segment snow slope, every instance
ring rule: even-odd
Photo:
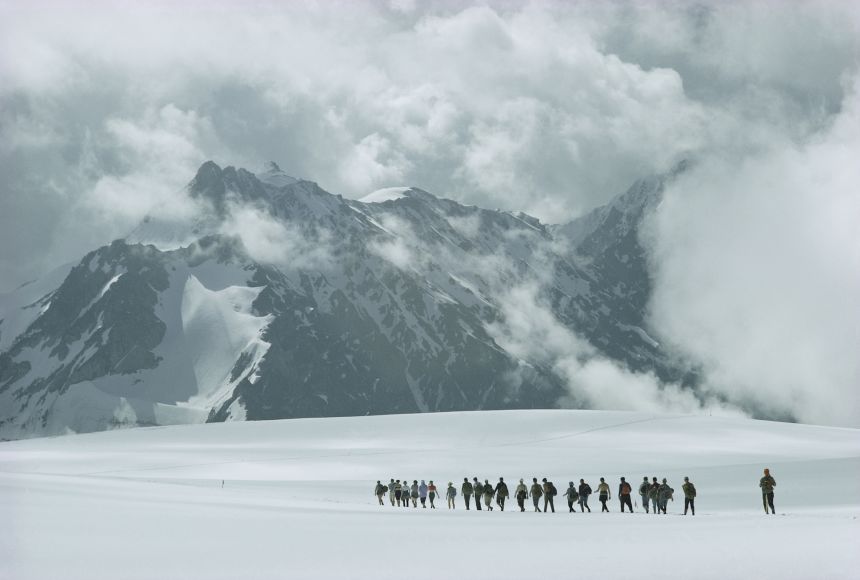
[[[721,418],[590,411],[509,411],[291,420],[159,427],[1,443],[0,452],[0,577],[24,580],[51,578],[522,578],[527,577],[638,578],[853,578],[860,563],[860,438],[857,430]],[[495,482],[500,474],[512,485],[521,477],[549,477],[562,492],[568,480],[583,477],[593,485],[604,475],[613,489],[612,513],[569,514],[560,496],[556,514],[481,512],[457,510],[379,507],[371,491],[376,479],[432,479],[443,485],[477,475]],[[678,495],[667,516],[619,514],[614,497],[620,474],[637,484],[643,475],[667,477]],[[770,467],[777,481],[777,516],[763,515],[757,483],[763,466]],[[697,516],[683,518],[680,483],[689,474],[699,491]]]

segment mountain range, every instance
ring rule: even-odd
[[[529,215],[464,205],[415,188],[387,188],[355,201],[327,192],[314,182],[293,178],[273,163],[258,172],[204,162],[182,195],[195,209],[188,218],[154,213],[128,235],[0,298],[0,437],[7,439],[138,426],[201,422],[488,409],[586,407],[592,404],[537,346],[518,347],[515,319],[535,307],[580,340],[579,356],[600,356],[633,372],[641,372],[694,389],[696,376],[649,335],[646,311],[651,291],[648,256],[640,241],[643,221],[658,203],[665,185],[686,167],[638,181],[611,202],[567,224],[548,225]]]

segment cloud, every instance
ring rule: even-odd
[[[220,228],[220,233],[240,238],[250,258],[262,263],[276,266],[287,273],[311,268],[316,271],[324,271],[328,269],[333,259],[329,242],[331,237],[327,231],[318,229],[313,236],[301,231],[299,225],[277,219],[265,210],[247,205],[229,204],[228,214]]]
[[[486,325],[490,336],[512,356],[547,366],[566,381],[571,394],[560,401],[564,405],[601,409],[631,410],[651,412],[708,413],[726,415],[742,415],[736,407],[722,403],[715,397],[661,382],[651,373],[635,373],[601,355],[587,342],[561,323],[541,297],[541,288],[538,284],[522,282],[496,294],[502,316],[502,320]]]
[[[860,343],[860,238],[856,237],[860,207],[860,165],[855,161],[860,144],[860,85],[855,81],[832,124],[800,147],[778,142],[769,150],[739,162],[734,158],[711,157],[668,189],[650,230],[655,285],[651,308],[652,324],[678,351],[703,365],[706,388],[746,407],[807,422],[857,426],[860,422],[860,365],[857,354]]]

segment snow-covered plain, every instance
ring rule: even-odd
[[[155,578],[515,578],[538,577],[625,578],[856,578],[860,563],[860,440],[858,430],[722,418],[597,411],[516,411],[312,419],[158,427],[0,443],[0,579]],[[451,480],[459,487],[464,476],[506,480],[512,488],[519,478],[549,477],[562,494],[569,480],[584,478],[594,487],[603,475],[612,486],[611,514],[600,513],[596,496],[592,496],[592,513],[570,515],[563,497],[556,497],[556,514],[518,513],[513,501],[505,512],[465,511],[459,496],[457,510],[380,507],[372,493],[376,479],[432,479],[443,487]],[[622,474],[637,487],[643,476],[667,477],[677,493],[668,516],[619,513],[615,493]],[[776,516],[764,515],[758,483],[763,467],[770,467],[776,481]],[[684,518],[681,484],[685,474],[698,486],[697,516]]]

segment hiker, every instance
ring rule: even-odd
[[[475,498],[475,505],[477,510],[481,512],[481,503],[483,495],[483,485],[476,476],[473,479],[474,482],[473,487]]]
[[[533,500],[534,508],[535,512],[540,513],[539,503],[540,499],[543,494],[543,489],[541,485],[537,482],[537,478],[533,478],[533,483],[530,490],[530,494]]]
[[[399,479],[394,483],[395,495],[396,504],[399,508],[401,502],[402,490],[402,486]]]
[[[649,512],[649,503],[648,492],[650,487],[647,476],[643,476],[643,481],[640,485],[639,489],[639,493],[641,497],[643,507],[648,514]]]
[[[461,492],[464,499],[466,510],[470,510],[470,500],[472,495],[474,491],[473,485],[469,481],[467,477],[464,477],[464,482],[461,488]]]
[[[658,482],[656,477],[652,477],[652,482],[649,487],[648,496],[650,500],[653,514],[659,513],[658,504],[658,494],[660,486]]]
[[[688,506],[694,517],[695,513],[694,500],[696,496],[696,490],[694,484],[689,481],[689,477],[684,476],[684,484],[681,486],[684,493],[685,500],[684,511],[684,515],[687,515]]]
[[[395,481],[392,477],[388,486],[389,499],[391,507],[395,505]]]
[[[579,502],[581,510],[584,514],[586,508],[590,514],[591,511],[588,505],[588,498],[592,492],[592,489],[589,484],[584,481],[584,479],[580,479],[580,484],[578,489],[579,493]]]
[[[485,506],[488,511],[493,511],[492,502],[495,491],[492,485],[488,483],[488,479],[485,479],[483,486],[483,497]]]
[[[673,495],[674,489],[669,486],[666,478],[663,478],[658,490],[658,505],[663,514],[667,514],[667,504],[669,500],[673,501]]]
[[[580,497],[573,481],[569,481],[569,486],[565,493],[570,513],[575,513],[574,505]]]
[[[768,468],[764,468],[764,475],[760,480],[760,486],[762,493],[763,506],[766,513],[775,514],[774,501],[774,488],[776,485],[775,479],[771,476]],[[770,512],[768,512],[768,507],[770,508]]]
[[[610,511],[607,506],[606,503],[608,499],[611,499],[611,495],[609,485],[605,481],[603,477],[601,477],[598,487],[599,500],[602,505],[601,512],[608,512]]]
[[[515,491],[517,502],[521,512],[525,512],[524,502],[528,495],[528,489],[521,478],[517,487]]]
[[[505,501],[509,496],[509,491],[506,483],[504,482],[502,477],[500,477],[499,482],[496,486],[495,490],[496,496],[496,501],[501,511],[504,511],[504,507]]]
[[[555,486],[545,478],[542,479],[543,484],[544,502],[544,513],[548,513],[547,505],[554,514],[554,501],[553,499],[557,492]]]
[[[419,496],[422,507],[426,509],[426,501],[428,494],[428,487],[424,480],[422,480],[418,490],[419,492]]]
[[[627,483],[624,476],[620,478],[619,492],[618,492],[621,505],[621,512],[624,513],[625,509],[625,505],[629,507],[630,513],[633,513],[633,508],[631,498],[632,488],[628,482]]]
[[[417,508],[417,501],[419,497],[419,488],[418,481],[414,480],[410,490],[410,495],[412,502],[413,508]]]
[[[438,496],[438,492],[437,488],[431,479],[428,486],[428,496],[430,503],[431,509],[435,509],[434,500]]]
[[[448,507],[450,509],[455,509],[455,499],[457,492],[455,487],[454,487],[452,482],[449,482],[446,495],[447,499]]]
[[[402,485],[401,504],[402,507],[407,508],[409,507],[410,493],[410,486],[408,483],[408,479],[404,478]]]
[[[374,492],[378,499],[379,505],[384,505],[383,497],[388,489],[386,486],[385,486],[378,480],[376,484]]]

